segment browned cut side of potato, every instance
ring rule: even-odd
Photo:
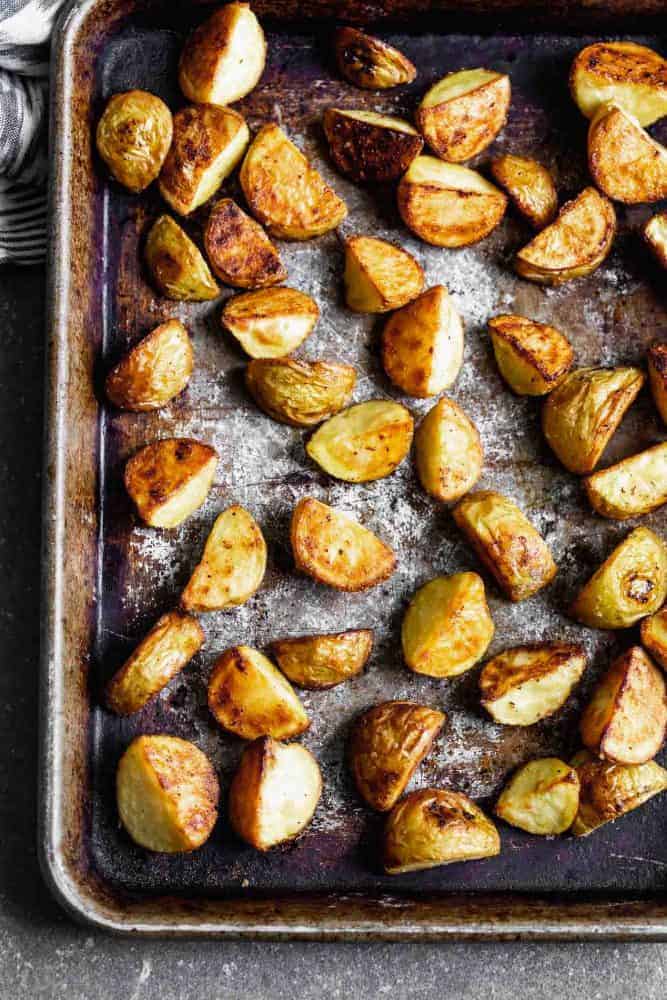
[[[558,211],[558,197],[552,176],[548,169],[533,159],[507,154],[491,160],[491,173],[499,185],[506,191],[519,213],[525,217],[533,227],[539,230],[553,221]]]
[[[337,169],[346,176],[359,183],[388,183],[399,179],[422,149],[424,141],[411,124],[403,119],[364,110],[328,108],[324,113],[323,125],[331,157]]]
[[[663,607],[658,612],[641,620],[640,631],[642,645],[647,649],[653,659],[667,672],[667,608]]]
[[[458,500],[474,486],[481,474],[483,463],[483,450],[479,434],[474,424],[458,405],[446,397],[442,397],[423,418],[415,434],[415,459],[418,475],[423,488],[436,499],[446,502]]]
[[[259,224],[242,211],[232,199],[224,198],[215,203],[209,216],[204,235],[205,249],[213,270],[220,280],[234,287],[248,289],[264,288],[285,281],[288,272],[281,261],[279,253]]]
[[[517,770],[503,790],[496,804],[495,814],[509,824],[530,833],[545,836],[553,836],[563,833],[570,828],[577,814],[579,803],[579,780],[576,770],[557,758],[551,757],[530,761]]]
[[[246,370],[245,380],[248,390],[259,407],[275,420],[298,427],[309,427],[319,423],[339,411],[349,402],[356,383],[356,371],[352,366],[341,362],[319,361],[310,362],[286,358],[258,359],[251,361]]]
[[[667,771],[654,761],[636,765],[622,765],[593,758],[588,751],[580,751],[570,762],[577,771],[580,784],[579,809],[571,830],[572,834],[577,837],[586,836],[601,826],[615,820],[640,806],[651,798],[667,789]]]
[[[354,405],[330,418],[313,435],[306,446],[307,453],[323,470],[336,478],[349,482],[366,482],[382,478],[392,473],[405,458],[411,446],[414,422],[408,410],[400,404],[389,400],[372,400]]]
[[[642,231],[644,239],[663,268],[667,269],[667,209],[651,217],[644,225]]]
[[[318,304],[307,294],[292,288],[280,287],[249,292],[234,296],[226,301],[221,316],[221,321],[224,328],[234,335],[249,356],[255,358],[272,358],[283,357],[297,348],[311,333],[320,315]]]
[[[145,248],[146,263],[153,282],[158,291],[170,299],[189,301],[202,301],[214,299],[219,295],[220,291],[200,251],[179,225],[170,216],[162,215],[154,223],[148,235]]]
[[[512,390],[519,395],[539,396],[547,394],[561,381],[573,364],[574,354],[571,346],[567,339],[554,327],[516,315],[509,314],[490,318],[488,324],[496,361],[501,374]]]
[[[647,126],[667,114],[667,60],[649,48],[629,41],[599,42],[588,46],[579,52],[572,65],[570,76],[570,87],[572,95],[580,110],[588,118],[592,118],[601,106],[615,101],[638,119],[643,126]]]
[[[126,463],[124,477],[125,486],[142,520],[151,527],[172,528],[181,523],[203,504],[211,488],[217,464],[217,453],[211,446],[190,439],[172,438],[154,442],[141,449]]]
[[[266,56],[266,42],[261,26],[247,3],[232,2],[220,7],[190,35],[183,49],[179,64],[179,84],[185,96],[191,101],[219,105],[235,103],[255,88],[263,72]]]
[[[204,844],[209,837],[216,822],[219,797],[218,779],[211,763],[201,750],[190,742],[172,735],[140,735],[132,741],[119,762],[116,778],[117,805],[121,821],[130,836],[137,844],[151,851],[170,853],[193,851]]]
[[[657,142],[621,107],[611,105],[601,108],[590,124],[588,135],[588,160],[590,173],[597,186],[610,198],[627,204],[652,203],[667,197],[667,150]]]
[[[312,498],[303,498],[294,508],[291,525],[291,543],[297,570],[310,576],[319,582],[344,591],[360,591],[377,585],[390,577],[396,566],[396,558],[392,550],[373,533],[348,516]]]
[[[351,27],[342,27],[336,34],[334,45],[338,68],[342,76],[357,87],[364,89],[386,89],[412,82],[416,76],[416,68],[401,52],[377,38]]]
[[[133,193],[143,192],[159,174],[171,144],[173,126],[171,112],[161,99],[150,93],[140,90],[133,90],[111,96],[98,123],[96,135],[97,150],[114,178]]]
[[[193,370],[194,360],[192,345],[187,331],[179,320],[172,319],[158,326],[125,355],[108,374],[105,383],[106,397],[120,409],[142,412],[160,408],[181,393],[187,385]]]
[[[471,69],[451,73],[435,84],[427,91],[416,112],[417,125],[431,148],[444,160],[457,163],[471,159],[487,147],[494,140],[505,124],[511,99],[511,88],[509,76],[485,69]]]
[[[663,423],[667,424],[667,342],[656,342],[650,346],[647,355],[647,361],[650,386],[654,401]],[[667,256],[664,261],[667,267]]]
[[[384,240],[366,236],[353,236],[345,240],[345,265],[344,280],[347,306],[357,312],[370,313],[381,313],[400,308],[418,296],[423,291],[424,275],[421,266],[408,252]]]
[[[373,632],[369,629],[358,629],[339,633],[310,635],[271,642],[271,651],[282,671],[291,682],[303,688],[317,690],[333,687],[359,674],[363,669],[371,653],[373,642]]]
[[[241,605],[251,598],[258,589],[265,575],[267,556],[266,544],[260,528],[250,513],[238,505],[233,505],[218,516],[207,539],[201,561],[195,569],[181,597],[181,605],[188,610],[206,612]]]
[[[391,380],[409,395],[424,398],[438,394],[454,382],[463,364],[464,336],[462,320],[445,286],[438,285],[429,289],[389,318],[384,328],[382,339],[382,357],[384,369]]]
[[[646,514],[658,508],[667,502],[667,441],[641,452],[586,478],[584,484],[589,501],[596,512],[606,517],[621,520]]]
[[[496,722],[507,725],[529,726],[554,713],[563,705],[582,676],[587,663],[584,648],[574,643],[548,642],[524,645],[508,649],[488,661],[483,667],[479,680],[482,704]]]

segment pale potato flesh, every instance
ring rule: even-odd
[[[356,236],[345,239],[345,266],[344,279],[346,303],[349,308],[357,312],[368,313],[383,313],[402,307],[417,297],[423,291],[424,275],[421,266],[408,252],[384,240],[366,236]]]
[[[443,502],[457,501],[474,486],[481,474],[483,463],[483,450],[478,431],[470,419],[456,403],[446,397],[442,397],[423,418],[415,433],[415,460],[418,476],[423,487],[430,495]]]
[[[362,89],[386,89],[412,82],[416,76],[416,68],[401,52],[381,40],[354,28],[344,27],[337,31],[335,41],[335,51],[338,68],[341,73],[349,82]]]
[[[495,158],[491,163],[491,172],[495,180],[507,193],[518,211],[537,229],[541,229],[553,221],[558,211],[558,197],[552,176],[548,169],[533,159],[508,154]]]
[[[647,363],[651,392],[657,409],[663,423],[667,424],[667,342],[657,342],[651,345],[647,353]],[[667,252],[667,217],[666,215],[665,248]],[[667,267],[667,255],[664,263]]]
[[[503,790],[496,804],[495,814],[509,824],[530,833],[545,836],[554,836],[565,832],[572,824],[579,808],[579,780],[576,770],[558,758],[548,757],[528,762],[517,770]]]
[[[663,442],[589,476],[584,482],[587,495],[593,509],[604,517],[621,520],[646,514],[658,508],[667,502],[667,442]]]
[[[174,528],[181,523],[203,504],[211,488],[217,465],[217,452],[208,445],[190,439],[174,438],[157,441],[142,448],[126,463],[124,477],[125,486],[142,520],[150,526],[162,528]]]
[[[641,125],[647,126],[667,114],[667,60],[649,48],[632,42],[622,41],[593,43],[579,52],[573,63],[570,75],[570,87],[572,95],[580,110],[588,118],[592,118],[601,106],[611,102],[616,102],[637,118]]]
[[[309,635],[275,641],[271,645],[271,651],[281,670],[291,682],[303,688],[319,690],[335,686],[359,674],[363,669],[371,653],[373,642],[373,632],[369,628],[330,634]]]
[[[187,330],[179,320],[172,319],[161,324],[139,342],[117,363],[107,376],[105,383],[105,391],[108,399],[119,408],[139,412],[154,410],[163,406],[182,392],[188,384],[194,365],[194,356],[191,342]]]
[[[641,642],[654,660],[661,666],[663,670],[667,671],[667,608],[662,608],[653,615],[644,618],[641,622],[640,628]]]
[[[387,400],[370,400],[350,407],[330,418],[314,433],[306,446],[307,453],[320,467],[330,475],[347,482],[366,482],[382,478],[392,473],[405,458],[412,442],[414,422],[408,410],[400,404]]]
[[[379,184],[397,181],[407,169],[414,158],[422,151],[423,139],[410,123],[403,119],[362,110],[329,108],[324,112],[323,125],[333,163],[341,173],[359,183]]]
[[[154,223],[148,235],[145,250],[146,264],[154,284],[159,292],[170,299],[188,301],[204,301],[216,298],[221,293],[202,254],[185,232],[170,216],[162,215]]]
[[[520,646],[509,649],[488,661],[483,667],[479,681],[482,704],[496,722],[507,725],[529,726],[557,711],[565,702],[583,674],[587,663],[583,647],[573,643],[552,642]]]
[[[341,362],[321,361],[308,362],[290,358],[258,359],[251,361],[246,370],[246,386],[258,406],[273,419],[296,427],[309,427],[317,424],[343,409],[349,402],[356,383],[356,371],[352,366]]]
[[[667,210],[657,214],[647,221],[642,230],[644,239],[663,268],[667,269]]]
[[[484,69],[473,69],[453,72],[433,85],[425,95],[416,112],[416,122],[430,147],[444,160],[457,163],[471,159],[488,146],[496,137],[506,122],[511,96],[511,84],[508,76]]]
[[[588,135],[588,160],[590,173],[597,186],[610,198],[627,204],[652,203],[667,198],[667,150],[652,138],[623,108],[611,105],[601,108],[590,124]]]
[[[146,189],[159,174],[172,141],[173,123],[170,110],[159,97],[143,90],[132,90],[111,96],[98,123],[96,134],[97,150],[114,178],[131,192],[138,193]]]
[[[579,809],[571,830],[572,834],[577,837],[586,836],[604,824],[612,822],[643,804],[651,798],[667,789],[667,771],[654,761],[638,765],[622,765],[593,758],[587,751],[580,751],[570,762],[577,771],[580,784]]]
[[[292,288],[281,287],[263,289],[234,296],[227,301],[221,315],[221,321],[224,328],[234,335],[248,355],[253,358],[277,358],[286,356],[296,349],[311,333],[320,315],[318,304],[307,294]]]
[[[382,357],[384,369],[391,380],[409,395],[424,398],[438,394],[454,382],[463,364],[464,336],[462,320],[446,288],[440,284],[429,289],[390,317],[384,327],[382,338]]]
[[[495,317],[489,320],[488,324],[496,361],[501,374],[512,390],[519,395],[539,396],[547,394],[561,381],[573,364],[574,354],[570,343],[562,333],[553,327],[521,316],[509,314]]]
[[[263,72],[266,56],[266,42],[261,26],[248,4],[233,2],[220,7],[190,35],[183,49],[179,64],[179,84],[185,96],[191,101],[219,105],[235,103],[255,88]]]
[[[244,604],[258,589],[265,575],[267,556],[266,544],[260,528],[250,513],[239,505],[233,505],[218,516],[207,539],[201,561],[195,569],[181,597],[181,604],[187,610],[204,612],[224,609]]]
[[[255,289],[268,287],[286,280],[287,272],[281,261],[279,253],[260,225],[252,219],[229,197],[216,202],[211,209],[204,235],[205,247],[212,269],[220,280],[236,288]]]

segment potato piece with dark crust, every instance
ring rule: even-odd
[[[629,41],[596,42],[580,51],[573,62],[570,74],[570,91],[581,112],[588,118],[593,118],[600,106],[615,101],[638,119],[643,126],[647,126],[667,114],[667,60],[649,48]]]
[[[212,268],[217,277],[226,284],[237,288],[252,289],[264,288],[285,281],[288,272],[282,264],[278,250],[269,239],[260,225],[243,212],[231,198],[218,200],[212,207],[204,233],[205,249]]]
[[[255,358],[273,358],[282,357],[292,352],[309,336],[318,320],[320,313],[318,305],[310,296],[294,288],[280,287],[263,289],[234,296],[226,301],[221,316],[222,326],[234,335],[249,356]]]
[[[569,829],[577,814],[579,803],[579,780],[576,770],[557,758],[549,757],[530,761],[518,769],[504,788],[496,804],[495,814],[509,824],[530,833],[545,836],[559,835]]]
[[[423,139],[411,124],[403,119],[364,110],[328,108],[324,113],[323,125],[333,163],[342,174],[359,183],[386,183],[397,181],[408,168],[413,159],[422,151]]]
[[[504,651],[487,662],[482,669],[479,680],[481,703],[495,721],[506,725],[529,726],[556,712],[565,702],[585,671],[587,661],[583,647],[574,643],[548,642],[518,646]]]
[[[429,145],[443,160],[456,163],[469,160],[490,145],[504,126],[507,118],[511,97],[510,79],[507,75],[484,69],[469,69],[450,73],[431,87],[422,100],[416,112],[416,123]]]
[[[142,448],[126,463],[124,475],[125,486],[142,520],[150,526],[162,528],[174,528],[181,523],[203,504],[211,488],[217,464],[217,452],[208,445],[187,438],[171,438],[154,442]]]
[[[336,633],[301,636],[272,642],[270,649],[280,668],[291,682],[303,688],[317,690],[331,688],[359,674],[363,669],[370,655],[373,643],[373,632],[369,628]]]
[[[572,834],[577,837],[586,836],[604,824],[612,822],[643,804],[651,798],[667,789],[667,771],[653,761],[638,765],[621,765],[593,758],[588,751],[584,750],[576,754],[570,763],[577,771],[580,784],[579,809],[571,830]]]
[[[160,293],[171,299],[187,301],[204,301],[214,299],[220,294],[220,290],[213,277],[204,258],[197,247],[178,224],[170,216],[162,215],[154,223],[148,235],[145,248],[146,263],[154,285]]]
[[[194,357],[191,341],[187,331],[179,320],[172,319],[161,324],[134,346],[114,367],[106,377],[105,387],[107,397],[117,408],[139,412],[159,409],[182,392],[188,384],[194,365]]]
[[[416,68],[401,52],[379,39],[354,28],[344,27],[337,31],[334,43],[337,63],[341,75],[355,86],[364,89],[388,89],[399,85],[413,82],[416,76]]]
[[[267,554],[266,544],[261,529],[250,513],[241,506],[233,505],[218,516],[207,539],[201,560],[195,569],[181,597],[181,605],[188,610],[204,612],[225,609],[243,604],[253,596],[261,584],[266,570]]]
[[[509,314],[490,318],[488,324],[496,361],[501,374],[512,390],[519,395],[539,396],[547,394],[561,381],[573,364],[574,354],[570,343],[556,328],[521,316]]]
[[[667,150],[650,136],[623,108],[612,105],[601,108],[590,124],[588,135],[588,162],[591,175],[597,186],[610,198],[627,204],[652,203],[667,198]]]
[[[596,512],[605,517],[620,520],[647,514],[667,503],[667,443],[666,441],[586,477],[584,484],[589,501]]]
[[[405,458],[409,451],[413,435],[414,421],[409,411],[401,404],[388,400],[370,400],[352,406],[330,418],[315,432],[306,445],[307,454],[325,471],[330,475],[347,482],[364,482],[373,481],[391,474]]]
[[[344,241],[345,259],[344,279],[346,303],[351,310],[364,313],[383,313],[402,307],[417,297],[423,291],[424,275],[421,266],[407,251],[384,240],[366,236],[352,236]]]
[[[655,404],[663,423],[667,424],[667,342],[655,342],[650,347],[647,354],[647,361],[650,387]],[[667,266],[667,256],[664,264]]]
[[[491,172],[494,179],[507,193],[519,213],[525,217],[535,229],[541,229],[553,221],[558,211],[558,197],[552,176],[548,169],[533,159],[507,154],[491,160]]]
[[[663,607],[654,614],[643,619],[640,626],[641,643],[658,665],[667,672],[667,607]]]
[[[171,112],[161,99],[150,93],[140,90],[133,90],[111,96],[97,125],[96,140],[98,152],[115,179],[134,194],[145,190],[159,174],[170,147],[173,127]]]
[[[462,320],[446,288],[440,284],[429,289],[390,317],[385,325],[382,337],[382,358],[385,371],[391,380],[407,394],[422,398],[436,395],[451,385],[457,377],[463,363],[464,335]]]
[[[342,409],[349,402],[356,383],[356,371],[352,366],[340,362],[322,361],[309,362],[290,358],[258,359],[249,362],[245,376],[246,386],[258,406],[273,419],[297,427],[311,427],[321,422]]]
[[[446,397],[442,397],[423,418],[415,434],[415,462],[421,484],[428,493],[440,501],[449,502],[458,500],[474,486],[481,474],[483,463],[483,450],[479,434],[474,424],[458,405]]]
[[[645,223],[642,229],[643,238],[654,254],[658,262],[663,268],[667,269],[667,210],[656,214]]]

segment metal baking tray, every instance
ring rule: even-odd
[[[667,44],[662,0],[559,4],[393,0],[365,4],[260,0],[254,5],[269,34],[269,62],[260,86],[239,105],[252,127],[278,119],[347,200],[351,212],[340,232],[369,232],[396,239],[419,257],[430,283],[446,283],[466,322],[466,363],[451,393],[480,427],[486,454],[483,484],[509,494],[528,512],[554,550],[560,570],[553,586],[526,604],[510,605],[487,579],[496,631],[492,652],[519,642],[552,638],[584,641],[592,661],[583,685],[556,717],[525,730],[496,726],[478,709],[476,670],[446,683],[415,676],[402,666],[397,638],[406,601],[418,585],[438,574],[479,567],[448,514],[419,489],[409,460],[390,478],[362,486],[333,482],[306,458],[303,432],[272,422],[256,409],[242,389],[244,357],[219,327],[220,303],[180,304],[158,298],[146,282],[141,263],[142,235],[161,207],[156,192],[133,198],[106,181],[92,150],[91,131],[106,98],[115,91],[144,86],[178,105],[174,63],[185,32],[207,12],[196,4],[137,0],[83,0],[64,13],[54,45],[52,101],[52,182],[42,688],[41,849],[45,876],[64,905],[78,917],[108,929],[154,934],[286,936],[304,938],[667,937],[666,802],[660,798],[586,839],[543,840],[503,826],[501,857],[391,878],[378,867],[379,820],[355,796],[344,760],[349,721],[362,709],[383,698],[411,698],[445,709],[449,723],[412,784],[454,786],[488,806],[511,769],[532,755],[574,750],[578,713],[598,673],[634,635],[587,631],[562,615],[569,597],[628,528],[591,515],[578,480],[561,469],[542,441],[537,402],[512,396],[498,379],[484,326],[490,314],[512,310],[555,324],[571,335],[579,364],[641,363],[650,340],[667,332],[664,279],[635,235],[649,209],[618,207],[620,230],[611,258],[591,277],[549,291],[515,277],[510,258],[530,234],[514,213],[482,244],[453,252],[427,247],[401,227],[391,190],[363,190],[333,173],[318,125],[324,108],[333,104],[409,114],[422,91],[443,73],[475,64],[510,72],[514,94],[509,122],[491,151],[535,153],[554,170],[562,197],[585,185],[585,124],[567,93],[567,71],[574,53],[592,37],[634,37],[664,50]],[[313,824],[295,845],[262,856],[236,840],[225,821],[224,795],[243,746],[216,726],[206,709],[206,680],[215,655],[240,640],[261,647],[274,637],[363,626],[376,629],[375,649],[365,675],[331,691],[303,694],[314,725],[304,739],[320,760],[326,788]],[[124,721],[101,709],[98,691],[149,625],[176,601],[217,511],[234,502],[244,503],[260,521],[269,545],[269,570],[260,592],[240,610],[204,616],[206,649],[144,712]],[[119,826],[114,803],[114,772],[120,753],[136,733],[156,730],[191,738],[215,760],[223,790],[221,818],[207,846],[189,856],[153,856],[135,847]],[[308,493],[350,511],[392,543],[399,555],[399,569],[386,584],[362,595],[335,593],[293,572],[287,523],[295,501]],[[121,487],[125,458],[145,442],[171,435],[192,435],[214,444],[221,455],[216,483],[205,506],[179,529],[162,532],[140,526]],[[336,233],[314,241],[281,245],[291,284],[313,294],[322,308],[321,322],[301,353],[343,359],[359,368],[357,399],[398,395],[381,372],[376,319],[351,314],[341,305],[341,248]],[[155,414],[118,413],[102,405],[101,372],[141,334],[168,316],[180,316],[193,333],[197,371],[185,395]],[[420,69],[415,84],[382,94],[356,91],[331,68],[330,43],[333,16],[366,24],[403,49]],[[609,461],[656,442],[662,435],[646,393],[631,410],[604,457]],[[405,399],[417,417],[430,404]],[[664,531],[664,513],[644,520]]]

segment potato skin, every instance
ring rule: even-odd
[[[657,261],[663,268],[667,269],[667,210],[657,213],[648,220],[642,228],[643,239],[652,251]]]
[[[483,70],[464,70],[450,74],[430,88],[418,108],[415,116],[418,127],[435,153],[446,161],[458,163],[471,159],[491,144],[506,123],[511,97],[511,84],[508,76]],[[458,83],[459,79],[464,86],[464,79],[471,88],[456,96],[440,102],[437,98],[438,88]]]
[[[649,48],[632,42],[595,42],[580,51],[573,62],[570,74],[570,88],[573,98],[582,113],[588,118],[593,118],[600,106],[615,100],[637,118],[644,127],[667,114],[667,62],[660,55]]]
[[[577,814],[579,803],[579,780],[576,770],[557,758],[541,758],[527,763],[517,770],[503,790],[496,804],[495,814],[506,822],[529,833],[545,836],[551,836],[563,833],[571,826]]]
[[[424,275],[421,266],[407,251],[384,240],[366,236],[351,236],[344,241],[345,259],[344,280],[347,306],[354,311],[365,313],[382,313],[400,308],[417,297],[423,291]]]
[[[553,221],[558,211],[558,200],[555,185],[551,174],[548,169],[533,159],[507,154],[491,160],[491,173],[495,181],[507,192],[516,208],[530,223],[534,228],[539,230]]]
[[[171,528],[176,527],[204,502],[212,484],[217,462],[217,453],[213,447],[191,439],[174,438],[158,440],[142,448],[129,459],[125,466],[124,483],[141,519],[152,527]]]
[[[342,76],[357,87],[364,89],[385,89],[413,82],[416,76],[416,68],[401,52],[377,38],[351,27],[342,27],[337,31],[334,44],[337,64]]]
[[[667,342],[655,342],[650,347],[647,354],[647,361],[650,387],[655,404],[663,423],[667,424]],[[667,268],[667,256],[664,264]]]
[[[427,493],[444,503],[458,500],[473,487],[480,477],[483,464],[483,450],[479,434],[474,424],[458,405],[444,395],[426,414],[419,425],[415,435],[415,462],[420,482]]]
[[[337,169],[346,176],[359,183],[389,183],[399,179],[422,149],[424,141],[409,123],[389,116],[373,115],[362,111],[363,117],[359,117],[355,111],[330,108],[324,111],[323,125],[331,157]]]
[[[556,712],[565,702],[585,671],[587,661],[583,647],[575,643],[548,642],[522,645],[504,651],[491,659],[484,665],[479,678],[481,703],[495,721],[502,724],[529,726]]]
[[[580,751],[572,760],[572,766],[576,768],[580,784],[579,810],[571,829],[572,834],[576,837],[586,836],[601,826],[616,819],[638,807],[660,792],[667,790],[667,771],[653,761],[638,765],[621,765],[593,758],[587,751]]]
[[[214,299],[219,295],[220,291],[200,251],[179,225],[170,216],[162,215],[154,223],[148,235],[145,248],[145,260],[153,282],[159,292],[170,299],[188,301],[202,301]]]
[[[158,326],[130,350],[110,371],[105,382],[105,391],[108,399],[120,409],[141,412],[159,409],[182,392],[187,385],[194,367],[194,356],[191,341],[187,331],[180,321],[172,319]]]
[[[252,219],[230,198],[223,198],[213,205],[206,226],[204,236],[205,249],[212,268],[217,277],[226,284],[237,288],[250,289],[264,288],[284,281],[287,277],[287,271],[280,259],[278,251],[268,238],[259,224]]]
[[[162,100],[153,94],[140,90],[133,90],[111,96],[97,125],[96,141],[99,154],[115,179],[134,194],[146,189],[159,174],[172,142],[173,123],[170,110]]]
[[[233,505],[218,516],[207,539],[201,560],[195,569],[181,596],[181,604],[186,610],[205,612],[239,606],[249,600],[259,588],[266,570],[267,552],[265,540],[258,524],[249,512],[239,505]]]
[[[436,284],[392,315],[385,325],[382,337],[382,363],[388,377],[407,394],[420,398],[436,395],[451,385],[458,375],[463,362],[464,334],[461,318],[444,286]]]
[[[406,457],[412,442],[414,422],[410,412],[401,404],[385,400],[370,400],[350,407],[330,418],[314,433],[306,446],[307,453],[320,467],[330,475],[347,482],[364,482],[373,481],[391,474]]]
[[[249,356],[257,359],[282,357],[292,352],[309,336],[318,320],[320,313],[318,305],[310,296],[296,289],[281,286],[277,288],[268,288],[236,295],[226,301],[221,316],[222,326],[236,338]]]
[[[264,33],[249,5],[245,3],[231,2],[221,7],[195,29],[186,42],[179,61],[179,84],[185,96],[193,102],[227,105],[241,99],[253,89],[259,81],[265,65],[266,47]]]
[[[273,419],[297,427],[311,427],[321,422],[342,409],[349,402],[356,383],[356,371],[352,366],[340,362],[320,361],[309,362],[291,358],[253,359],[246,369],[245,377],[246,387],[259,407]]]
[[[373,642],[373,632],[368,628],[337,633],[313,635],[277,640],[271,643],[270,649],[281,670],[291,682],[303,688],[315,690],[328,689],[358,675],[363,669],[371,653]]]
[[[641,643],[658,665],[667,672],[667,608],[663,607],[653,615],[644,618],[641,622],[640,629]]]
[[[667,197],[667,151],[658,143],[631,117],[621,107],[610,106],[602,108],[591,122],[588,134],[588,160],[589,170],[595,183],[608,197],[626,204],[652,203]]]
[[[496,361],[501,374],[511,389],[518,395],[540,396],[548,393],[559,384],[573,364],[574,353],[568,340],[554,327],[512,314],[508,314],[490,318],[488,324]]]
[[[646,514],[658,508],[667,502],[667,441],[629,457],[586,478],[584,484],[589,501],[594,510],[604,517],[621,520]]]

